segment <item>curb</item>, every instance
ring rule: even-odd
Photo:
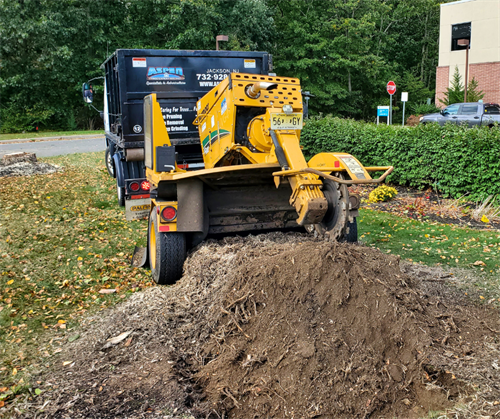
[[[65,136],[45,137],[41,137],[29,139],[20,139],[4,140],[0,140],[0,147],[2,144],[21,143],[41,142],[46,141],[68,140],[87,139],[93,139],[102,138],[106,135],[104,134],[97,134],[77,135]]]

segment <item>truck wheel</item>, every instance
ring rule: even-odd
[[[348,227],[349,231],[345,236],[345,241],[349,243],[355,243],[359,240],[358,239],[357,220],[356,217],[353,217],[353,222],[348,222]]]
[[[114,146],[115,145],[111,144],[106,148],[105,157],[105,162],[107,170],[110,176],[114,178],[116,177],[115,167],[113,159],[114,150]]]
[[[152,275],[154,282],[160,285],[170,285],[175,283],[181,278],[183,270],[183,265],[186,258],[186,239],[184,233],[176,232],[159,232],[156,223],[156,208],[154,208],[149,217],[148,244],[149,258]]]
[[[125,205],[125,189],[124,187],[120,187],[117,182],[117,194],[118,204],[120,207],[124,207]]]

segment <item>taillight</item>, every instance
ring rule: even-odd
[[[177,214],[177,210],[174,207],[168,206],[164,208],[163,208],[161,212],[161,216],[164,221],[169,222],[173,221],[175,219]]]
[[[129,187],[131,191],[135,192],[139,191],[140,187],[139,183],[135,182],[133,182],[129,184]]]
[[[150,183],[148,181],[145,181],[141,182],[141,189],[145,191],[149,191],[150,189]]]

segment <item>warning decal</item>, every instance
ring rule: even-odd
[[[146,58],[141,58],[135,57],[133,58],[132,59],[132,63],[133,67],[144,67],[144,69],[147,65]]]

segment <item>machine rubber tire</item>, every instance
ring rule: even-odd
[[[117,194],[118,204],[120,207],[124,207],[125,205],[125,189],[124,187],[120,187],[117,183]]]
[[[114,146],[115,145],[111,144],[106,148],[105,157],[105,162],[108,173],[111,177],[116,178],[116,173],[115,166],[113,158],[114,150]]]
[[[186,258],[186,240],[185,233],[177,232],[158,232],[156,224],[156,208],[154,208],[149,217],[148,242],[149,261],[154,282],[160,285],[170,285],[175,283],[182,277],[183,269],[183,265]]]
[[[347,233],[345,237],[345,241],[349,243],[356,243],[358,240],[358,236],[357,221],[356,217],[353,217],[353,222],[349,222],[348,225],[349,232]]]

